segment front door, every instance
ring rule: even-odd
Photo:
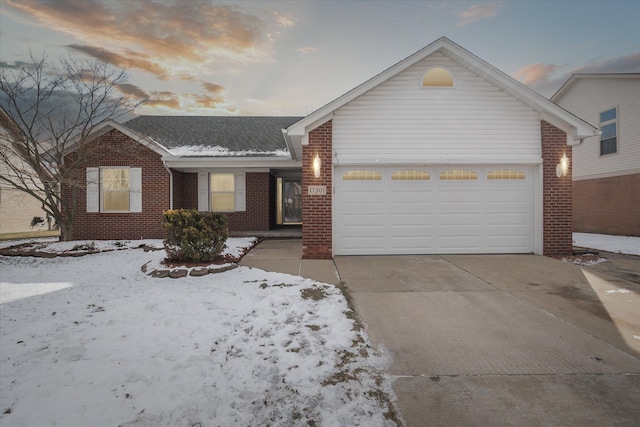
[[[278,178],[278,211],[278,223],[283,225],[300,224],[302,223],[302,188],[301,179],[297,178]]]

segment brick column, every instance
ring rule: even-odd
[[[546,122],[541,120],[541,137],[543,165],[543,254],[547,256],[563,256],[572,254],[572,233],[573,229],[572,214],[572,148],[567,145],[566,133]],[[567,175],[559,178],[556,174],[556,167],[564,153],[571,162]]]
[[[309,144],[303,147],[302,170],[302,201],[303,217],[302,236],[303,250],[302,257],[306,259],[332,259],[332,253],[332,120],[309,132]],[[326,187],[326,195],[308,195],[308,189],[309,185]],[[321,174],[319,178],[315,178],[312,164],[317,153],[321,160]]]

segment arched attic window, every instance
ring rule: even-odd
[[[434,67],[429,69],[423,74],[421,82],[421,87],[454,87],[454,79],[452,74],[446,69],[442,67]]]

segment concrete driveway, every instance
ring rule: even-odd
[[[448,256],[336,257],[335,264],[340,277],[352,294],[356,309],[373,343],[385,349],[391,357],[388,372],[396,378],[394,387],[399,400],[399,409],[409,426],[605,426],[640,426],[640,284],[587,267],[583,268],[544,257],[531,255],[499,256]],[[640,257],[631,257],[626,265],[629,271],[640,273]]]

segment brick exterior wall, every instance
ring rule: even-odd
[[[246,172],[246,211],[227,213],[229,229],[231,231],[265,231],[269,230],[270,206],[271,195],[269,189],[270,174],[266,172],[262,173],[254,173]]]
[[[332,120],[324,124],[309,133],[309,144],[303,147],[302,170],[302,191],[303,197],[302,201],[303,223],[302,237],[303,251],[302,257],[308,259],[332,259],[332,125]],[[308,185],[315,185],[326,186],[326,195],[308,195]],[[321,160],[321,173],[320,178],[315,178],[312,165],[317,152]]]
[[[246,211],[227,213],[229,231],[269,231],[271,202],[274,198],[270,190],[270,174],[266,172],[246,172]],[[197,173],[183,173],[175,171],[174,176],[174,209],[198,209]]]
[[[173,209],[185,208],[185,203],[186,198],[185,189],[186,185],[185,184],[186,177],[190,175],[176,170],[172,170],[173,182]]]
[[[567,138],[566,133],[546,122],[541,120],[541,136],[543,167],[543,254],[547,256],[562,256],[572,254],[572,233],[573,229],[572,212],[572,148],[566,144]],[[556,167],[564,153],[571,162],[568,174],[560,179],[556,175]]]
[[[197,173],[183,173],[178,171],[174,171],[174,209],[198,209],[198,190],[197,192],[198,182]],[[180,175],[179,183],[175,178]]]
[[[574,231],[578,232],[621,235],[640,236],[640,199],[639,195],[640,189],[640,174],[577,181],[573,181],[573,215]]]
[[[86,212],[86,192],[78,191],[78,211],[73,232],[73,239],[82,240],[115,240],[164,239],[165,233],[162,227],[162,212],[170,208],[170,177],[161,160],[160,155],[116,130],[112,130],[92,142],[101,146],[101,153],[98,159],[88,161],[84,167],[123,166],[142,168],[142,212],[130,213],[122,213]],[[270,175],[267,171],[259,173],[246,173],[246,211],[227,213],[229,231],[269,231],[271,206]],[[197,174],[172,171],[174,188],[173,201],[173,209],[198,209],[197,185]],[[84,169],[80,175],[80,179],[86,187],[86,174]],[[70,197],[68,192],[63,197]]]
[[[86,212],[86,192],[78,190],[78,211],[73,232],[73,239],[82,240],[120,240],[155,239],[164,238],[164,232],[161,225],[162,217],[162,212],[170,207],[169,174],[163,165],[160,155],[116,130],[111,130],[91,142],[100,146],[100,155],[98,159],[89,160],[84,167],[117,166],[126,166],[134,168],[142,168],[142,212],[130,213],[120,213]],[[86,185],[86,172],[82,170],[79,177],[83,185]],[[62,197],[70,197],[67,193]]]

